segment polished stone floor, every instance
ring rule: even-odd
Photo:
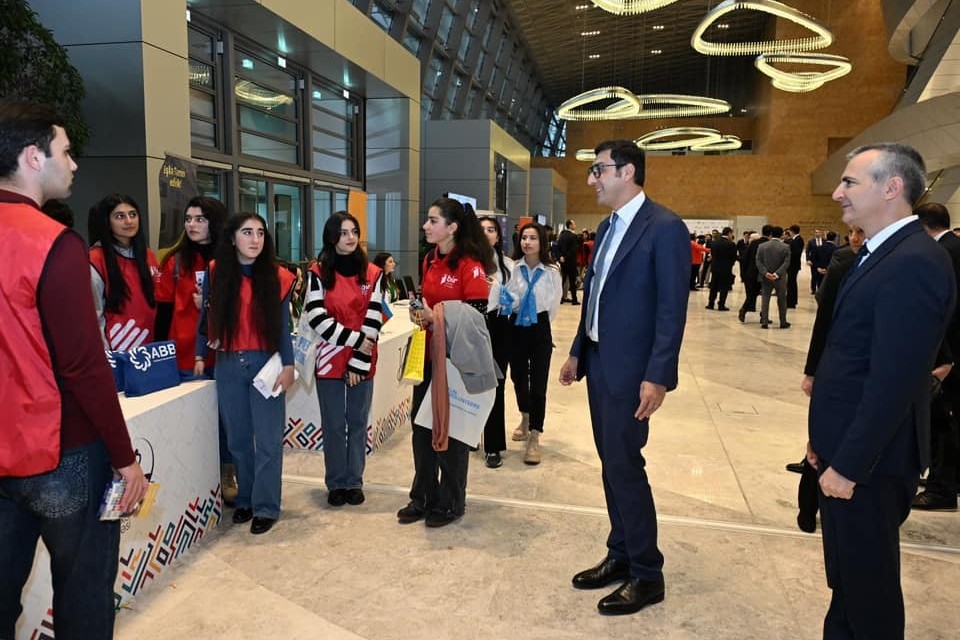
[[[595,602],[607,592],[574,591],[569,577],[603,558],[607,522],[583,383],[566,389],[555,383],[581,308],[563,305],[554,327],[555,344],[541,465],[522,465],[520,443],[510,443],[501,469],[487,470],[479,454],[471,459],[467,513],[459,523],[440,529],[398,525],[393,513],[404,504],[412,472],[409,429],[400,431],[367,461],[365,505],[335,509],[326,505],[322,456],[287,452],[282,519],[268,535],[251,537],[247,527],[225,523],[165,579],[120,613],[116,638],[347,639],[592,638],[729,639],[818,638],[828,599],[819,537],[796,530],[796,475],[784,472],[784,463],[801,459],[805,444],[806,400],[798,386],[816,303],[802,284],[800,307],[790,313],[791,329],[761,331],[755,313],[742,325],[734,312],[705,311],[706,291],[692,292],[678,386],[654,417],[645,454],[658,508],[667,593],[665,602],[631,616],[612,618],[597,615]],[[960,633],[960,513],[913,513],[903,528],[903,584],[907,605],[907,638],[956,639]],[[508,425],[517,423],[516,404],[507,396]],[[738,307],[743,295],[737,290],[728,303]]]

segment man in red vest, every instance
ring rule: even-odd
[[[112,639],[115,608],[113,590],[117,570],[120,534],[120,521],[99,521],[99,503],[116,470],[127,484],[119,507],[129,513],[144,496],[148,484],[134,454],[102,345],[93,303],[86,246],[82,238],[38,210],[49,199],[68,197],[76,168],[62,120],[46,106],[20,102],[0,102],[0,255],[6,257],[0,265],[0,380],[0,405],[5,415],[0,431],[0,597],[0,638],[15,638],[15,624],[22,610],[21,593],[31,571],[39,537],[50,551],[54,601],[54,627],[57,638]]]

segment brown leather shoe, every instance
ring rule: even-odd
[[[576,574],[572,580],[573,587],[580,589],[593,589],[602,588],[613,582],[629,579],[629,564],[625,561],[607,557],[596,566]]]

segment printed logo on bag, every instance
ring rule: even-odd
[[[449,274],[445,274],[441,276],[440,283],[441,286],[449,288],[455,288],[459,280],[455,275]]]
[[[105,351],[106,357],[111,369],[117,369],[117,362],[112,351]]]
[[[171,343],[154,343],[148,346],[135,348],[129,352],[129,359],[132,366],[139,371],[146,371],[155,363],[176,358],[176,351],[175,346]]]

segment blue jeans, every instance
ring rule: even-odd
[[[227,434],[228,446],[236,469],[238,488],[236,508],[252,508],[255,516],[277,519],[280,515],[283,431],[285,418],[285,393],[269,399],[263,397],[252,385],[253,379],[273,353],[263,351],[248,351],[222,352],[217,353],[216,380],[220,416]]]
[[[341,379],[317,379],[316,384],[324,439],[323,446],[325,465],[325,482],[328,490],[361,488],[366,455],[365,449],[367,428],[373,389],[373,380],[365,380],[352,387],[347,386]]]
[[[42,538],[51,558],[54,626],[57,640],[106,640],[113,637],[115,610],[113,590],[117,572],[120,536],[120,521],[100,521],[97,514],[105,489],[113,477],[106,448],[101,442],[63,451],[58,467],[51,472],[26,478],[0,478],[0,622],[0,638],[11,639],[15,638],[15,624],[22,611],[21,603],[22,591],[31,571],[38,539]]]

